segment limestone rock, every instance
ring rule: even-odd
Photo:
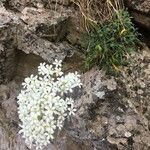
[[[15,68],[18,68],[14,66],[16,66],[17,60],[16,54],[18,53],[18,49],[28,54],[30,53],[35,54],[39,56],[45,60],[45,61],[52,62],[55,58],[64,60],[63,59],[67,56],[68,51],[73,51],[72,46],[71,46],[66,42],[60,42],[64,37],[65,33],[65,29],[66,27],[64,23],[66,19],[70,16],[71,11],[67,9],[63,12],[61,14],[53,10],[48,10],[42,7],[38,8],[28,7],[24,7],[21,12],[16,12],[18,13],[8,10],[7,11],[4,7],[0,7],[0,31],[1,36],[0,41],[0,59],[1,57],[0,64],[0,83],[5,83],[8,81],[12,79],[16,72]],[[51,38],[51,35],[54,34],[54,28],[56,25],[56,36],[55,36]],[[41,27],[43,26],[44,28]]]
[[[128,0],[124,2],[126,3],[126,5],[131,11],[131,13],[135,21],[144,27],[150,30],[150,0]]]
[[[75,98],[75,102],[77,109],[76,116],[72,117],[71,120],[66,120],[64,128],[59,134],[53,142],[53,144],[47,145],[49,146],[43,150],[57,150],[55,149],[64,150],[93,150],[97,149],[104,150],[122,150],[127,147],[135,150],[139,148],[144,149],[148,148],[150,142],[148,122],[149,122],[149,109],[145,110],[145,104],[149,107],[149,101],[148,97],[149,93],[149,88],[147,84],[149,84],[149,74],[143,72],[148,66],[147,62],[149,61],[149,52],[143,51],[141,56],[140,52],[133,54],[133,58],[130,65],[132,71],[133,71],[131,76],[129,72],[125,72],[125,68],[121,68],[124,73],[125,77],[113,77],[113,79],[107,76],[104,72],[94,68],[82,75],[82,80],[83,86],[81,90],[77,89],[71,94]],[[19,128],[18,126],[19,122],[17,114],[17,108],[16,97],[19,92],[20,86],[15,83],[10,82],[9,84],[5,85],[2,89],[0,98],[3,98],[0,102],[1,107],[0,112],[0,135],[1,133],[0,142],[0,149],[17,150],[27,150],[24,140],[20,135],[17,135]],[[146,86],[144,92],[145,96],[143,97],[138,95],[135,88],[132,88],[132,86],[140,85],[141,79]],[[20,57],[21,61],[19,62],[25,64],[19,64],[24,71],[27,66],[27,61],[29,64],[29,57],[31,54],[28,55],[24,53],[28,58],[24,60]],[[112,91],[107,87],[106,83],[115,87]],[[103,92],[103,96],[97,96],[94,92]],[[34,60],[32,55],[31,64],[39,62]],[[141,100],[143,103],[142,108],[138,109],[139,106],[141,106]],[[135,92],[135,98],[132,93]],[[138,97],[141,99],[137,102]],[[142,112],[139,111],[143,108]],[[144,115],[142,113],[144,109]],[[143,63],[143,65],[139,64]]]
[[[14,37],[18,20],[17,16],[13,16],[13,14],[12,13],[7,11],[4,7],[0,7],[0,84],[2,83],[6,83],[7,81],[12,79],[14,75],[15,69],[15,39]],[[10,25],[11,23],[12,27],[10,28],[9,24]]]

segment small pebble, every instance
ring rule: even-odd
[[[129,138],[130,137],[133,135],[129,132],[125,132],[125,137]]]
[[[143,95],[143,92],[140,88],[137,92],[137,94],[141,95],[142,93]]]

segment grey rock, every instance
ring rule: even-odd
[[[68,51],[72,50],[72,48],[68,43],[64,42],[59,42],[60,39],[56,38],[62,36],[67,33],[60,33],[60,28],[61,28],[63,32],[66,27],[64,21],[70,16],[71,12],[68,8],[61,14],[53,10],[48,10],[42,7],[35,8],[31,7],[24,7],[21,12],[14,12],[7,9],[7,11],[4,7],[0,7],[0,29],[1,33],[0,42],[0,69],[0,83],[5,83],[13,78],[16,73],[17,63],[17,57],[18,49],[28,54],[30,53],[39,56],[48,62],[52,62],[55,58],[63,60],[67,55]],[[56,42],[52,42],[50,38],[45,38],[45,34],[49,37],[53,33],[52,29],[54,26],[58,26],[56,34],[58,35],[55,38]],[[42,25],[48,27],[45,29],[38,28]],[[63,28],[64,25],[64,30]]]
[[[134,19],[137,23],[146,28],[150,30],[150,0],[126,0],[125,2],[127,7],[129,8]]]

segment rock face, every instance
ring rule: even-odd
[[[51,62],[56,58],[65,60],[64,70],[67,72],[77,70],[82,64],[80,59],[81,55],[74,45],[80,44],[80,26],[77,21],[76,16],[77,10],[72,7],[73,3],[69,0],[1,0],[0,3],[0,150],[30,150],[26,146],[23,138],[18,134],[19,126],[18,127],[19,121],[17,113],[17,100],[16,98],[21,88],[20,84],[23,79],[32,73],[36,73],[38,64],[44,61]],[[81,90],[75,89],[75,91],[72,95],[76,100],[77,111],[76,116],[66,121],[64,129],[59,135],[45,150],[124,150],[128,149],[139,150],[146,150],[150,149],[150,109],[149,94],[150,69],[150,58],[149,49],[144,45],[145,49],[132,55],[132,60],[129,67],[125,67],[121,68],[122,71],[119,77],[106,76],[104,72],[95,68],[82,75],[83,86]],[[149,17],[149,0],[144,1],[128,0],[127,4],[138,22],[149,28],[149,18],[145,20],[145,16]],[[139,17],[140,15],[144,17],[144,21]]]
[[[142,26],[150,30],[150,0],[129,0],[125,1],[126,5],[131,11],[132,15],[137,23],[138,23]]]
[[[14,75],[15,63],[15,34],[17,21],[15,17],[15,16],[11,15],[13,14],[9,12],[3,7],[0,7],[0,83],[4,83],[8,80],[12,79]],[[9,23],[13,24],[12,25],[12,27],[10,29]]]
[[[115,77],[108,76],[102,71],[95,68],[82,75],[82,81],[83,85],[82,89],[76,89],[72,95],[75,99],[77,109],[76,116],[72,117],[71,120],[66,120],[65,127],[52,143],[46,148],[43,150],[119,150],[130,149],[137,150],[141,150],[143,149],[148,150],[150,146],[150,133],[149,129],[150,125],[150,121],[149,117],[150,111],[149,94],[150,68],[149,64],[150,60],[149,48],[145,48],[145,49],[132,55],[129,68],[123,66],[121,76]],[[20,84],[16,83],[17,80],[8,83],[7,85],[1,85],[0,90],[0,107],[1,105],[0,114],[0,149],[7,150],[28,150],[24,142],[24,140],[21,136],[17,134],[19,128],[18,126],[19,122],[17,114],[17,108],[16,97],[20,90]],[[19,65],[24,71],[16,74],[23,77],[26,72],[34,72],[39,61],[43,61],[35,55],[27,55],[23,52],[19,55],[20,57]]]
[[[66,34],[68,24],[66,24],[69,17],[73,14],[73,10],[63,4],[59,3],[59,7],[61,7],[61,13],[53,8],[51,9],[46,7],[49,4],[45,5],[39,1],[37,1],[30,3],[30,1],[15,1],[2,1],[0,7],[0,36],[1,34],[0,41],[0,83],[7,83],[7,81],[11,80],[16,72],[15,68],[16,64],[16,55],[19,49],[20,50],[28,54],[31,53],[42,57],[45,61],[50,62],[55,58],[64,60],[68,53],[73,53],[75,48],[73,48],[67,41],[66,43],[64,39],[67,33]]]

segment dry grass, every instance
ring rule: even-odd
[[[87,31],[88,31],[94,26],[97,24],[102,24],[108,20],[110,20],[115,12],[116,12],[121,9],[125,9],[124,8],[123,0],[48,0],[49,4],[49,6],[51,9],[56,11],[60,13],[60,16],[63,11],[64,8],[63,8],[66,2],[67,1],[75,4],[79,9],[79,13],[76,13],[77,17],[79,20],[76,21],[80,23],[80,25],[79,25],[82,31],[86,30]],[[120,20],[121,22],[121,19]]]
[[[70,0],[78,6],[81,14],[81,18],[80,20],[84,26],[84,27],[87,31],[91,25],[93,25],[98,24],[96,23],[102,24],[106,21],[112,18],[112,15],[119,10],[124,8],[123,0]]]

